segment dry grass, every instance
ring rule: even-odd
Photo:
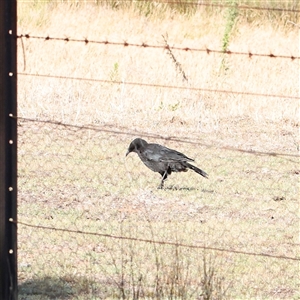
[[[299,149],[299,104],[296,100],[191,91],[189,87],[233,90],[299,96],[299,62],[274,58],[226,57],[228,71],[221,70],[222,55],[171,50],[190,81],[186,84],[167,52],[160,49],[125,47],[24,39],[26,73],[45,74],[123,81],[120,85],[95,82],[19,76],[19,116],[75,124],[79,127],[19,120],[19,220],[30,224],[190,244],[282,256],[299,257],[299,160],[296,156]],[[98,299],[109,298],[206,299],[210,290],[213,299],[299,299],[298,262],[294,261],[216,251],[210,251],[111,239],[105,237],[35,229],[20,225],[19,230],[19,272],[20,296],[30,299]],[[121,11],[92,5],[79,6],[64,4],[31,4],[19,2],[19,34],[81,38],[165,45],[162,36],[168,34],[168,44],[185,47],[221,49],[226,20],[222,13],[206,15],[201,10],[191,15],[179,14],[164,7],[160,14],[143,15],[131,6]],[[129,143],[137,135],[179,150],[196,159],[196,163],[210,175],[210,180],[201,179],[196,173],[172,174],[164,190],[158,191],[159,176],[146,169],[135,155],[123,158]],[[266,21],[247,23],[242,18],[232,33],[229,49],[234,50],[293,55],[299,55],[298,29],[283,22],[278,26]],[[187,87],[183,90],[155,88],[126,85],[126,81]],[[235,149],[287,154],[275,156],[235,151]],[[24,68],[20,42],[19,47],[19,73]]]
[[[37,74],[46,74],[131,82],[177,86],[186,86],[186,90],[151,88],[123,84],[119,85],[65,80],[38,79],[29,77],[20,77],[20,109],[21,115],[55,117],[65,122],[86,123],[100,122],[122,125],[131,125],[140,126],[139,118],[147,122],[146,127],[159,131],[161,122],[170,121],[174,118],[194,128],[204,127],[213,128],[223,126],[223,119],[227,123],[228,118],[249,117],[259,122],[271,120],[298,124],[299,101],[282,98],[268,98],[251,96],[190,91],[188,87],[217,89],[291,96],[299,96],[299,62],[295,60],[234,56],[226,58],[229,69],[226,73],[220,71],[223,56],[196,52],[172,51],[180,63],[189,80],[188,84],[183,82],[167,52],[158,49],[100,45],[77,43],[48,42],[25,39],[26,72]],[[78,9],[70,5],[42,6],[41,11],[29,9],[28,4],[22,4],[20,10],[19,33],[29,33],[33,35],[69,37],[82,39],[86,37],[92,40],[126,41],[140,44],[144,43],[165,45],[162,35],[168,34],[168,41],[170,45],[185,47],[221,49],[226,19],[221,17],[207,18],[200,12],[188,18],[183,15],[169,13],[167,19],[142,16],[130,9],[121,12],[105,8],[90,6]],[[229,48],[233,51],[251,51],[255,53],[265,53],[284,54],[297,56],[299,52],[298,29],[291,25],[286,28],[275,29],[269,24],[255,25],[239,24],[234,33]],[[19,51],[19,60],[23,62],[22,51]],[[25,14],[30,16],[23,20]],[[19,71],[23,68],[20,62]]]

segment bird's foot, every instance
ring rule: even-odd
[[[158,189],[163,189],[164,187],[163,181],[158,187]]]

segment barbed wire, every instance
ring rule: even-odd
[[[289,256],[275,255],[264,253],[258,253],[239,250],[221,248],[217,247],[196,245],[181,243],[169,241],[163,241],[148,239],[136,238],[132,237],[120,236],[108,234],[93,232],[78,230],[74,230],[62,228],[53,227],[40,225],[35,225],[27,223],[20,221],[16,221],[11,218],[8,220],[16,225],[19,224],[25,226],[38,229],[49,230],[72,233],[90,235],[108,238],[114,239],[125,240],[156,244],[161,245],[168,245],[178,247],[190,248],[195,249],[202,249],[222,252],[226,252],[245,255],[250,256],[259,256],[280,259],[291,260],[296,261],[300,261],[300,258],[294,257]]]
[[[286,12],[299,13],[300,11],[300,10],[286,8],[282,8],[274,7],[275,8],[267,7],[262,7],[254,6],[256,7],[245,5],[240,5],[220,4],[207,3],[197,2],[191,2],[171,1],[163,1],[162,3],[172,4],[185,5],[194,6],[198,6],[213,7],[238,9],[249,10],[256,10],[269,11]],[[137,2],[149,2],[146,0],[140,0]],[[119,2],[126,1],[132,1],[130,0],[122,0]]]
[[[139,131],[132,131],[127,128],[119,128],[119,130],[115,129],[101,128],[91,125],[77,125],[69,124],[58,121],[47,120],[43,120],[14,116],[10,115],[11,118],[18,120],[31,122],[46,123],[54,125],[66,127],[73,128],[80,130],[85,129],[110,133],[114,134],[129,135],[136,135],[138,134],[147,137],[152,138],[156,138],[165,140],[191,144],[204,146],[208,148],[212,148],[212,147],[225,150],[234,151],[250,154],[262,156],[269,156],[280,157],[285,158],[283,157],[299,158],[300,154],[281,153],[250,150],[247,150],[233,147],[225,146],[215,146],[204,143],[203,142],[195,141],[195,136],[191,141],[186,138],[181,138],[177,136],[164,136],[157,134],[153,134],[145,132]],[[104,127],[112,127],[111,125],[107,125]]]
[[[213,53],[232,55],[239,55],[248,56],[249,58],[254,57],[259,57],[278,58],[295,60],[296,59],[300,59],[300,56],[286,55],[278,55],[271,53],[268,54],[264,53],[252,53],[251,51],[245,52],[234,51],[228,50],[218,50],[206,48],[198,48],[182,47],[178,47],[166,45],[152,45],[145,43],[138,44],[136,43],[130,43],[126,41],[120,42],[113,42],[106,40],[100,41],[94,40],[90,40],[86,38],[82,39],[78,39],[66,37],[65,38],[45,36],[33,36],[29,34],[21,34],[16,36],[16,38],[36,39],[40,39],[45,41],[49,41],[51,40],[56,41],[73,42],[77,42],[87,44],[91,43],[96,44],[111,45],[129,47],[134,47],[149,48],[169,50],[169,49],[183,51],[187,51],[185,52],[191,51],[204,52],[208,54]]]
[[[284,12],[299,13],[300,11],[300,10],[296,9],[289,8],[275,7],[269,7],[251,6],[243,4],[239,5],[222,4],[216,3],[206,2],[208,3],[197,1],[198,2],[190,1],[160,1],[138,0],[139,1],[131,0],[120,0],[116,1],[112,0],[97,0],[96,3],[112,4],[116,5],[122,3],[131,3],[135,4],[146,3],[152,3],[156,5],[161,4],[172,4],[182,6],[199,6],[208,7],[223,8],[227,8],[247,10],[252,10],[271,11]],[[95,0],[91,0],[89,1],[85,1],[85,3],[88,2],[95,3]],[[51,1],[54,2],[58,2],[58,1]],[[61,3],[61,1],[59,1],[59,3]]]
[[[256,96],[263,97],[282,98],[289,99],[295,99],[299,100],[300,98],[299,96],[292,96],[272,94],[257,93],[251,92],[245,92],[225,90],[217,89],[201,88],[189,87],[179,86],[175,86],[156,84],[141,83],[137,82],[119,81],[112,80],[96,79],[91,78],[73,77],[56,75],[38,74],[25,73],[19,72],[18,75],[25,76],[29,76],[47,78],[65,79],[72,80],[76,80],[87,81],[107,83],[114,84],[120,84],[135,85],[151,87],[160,88],[179,89],[199,91],[206,92],[211,92],[231,94],[246,95]]]

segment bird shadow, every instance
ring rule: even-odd
[[[199,190],[198,188],[190,187],[181,187],[174,185],[170,185],[172,186],[163,187],[162,190],[180,191],[192,191]]]
[[[158,187],[158,189],[163,190],[180,191],[200,191],[204,193],[211,193],[209,194],[215,193],[215,190],[199,189],[200,188],[190,187],[180,187],[175,185],[171,185],[171,186],[164,187],[162,188]]]

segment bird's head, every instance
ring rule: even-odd
[[[133,152],[139,153],[138,152],[141,148],[146,147],[148,143],[144,140],[140,138],[137,138],[135,139],[131,142],[127,151],[126,156],[130,153]]]

